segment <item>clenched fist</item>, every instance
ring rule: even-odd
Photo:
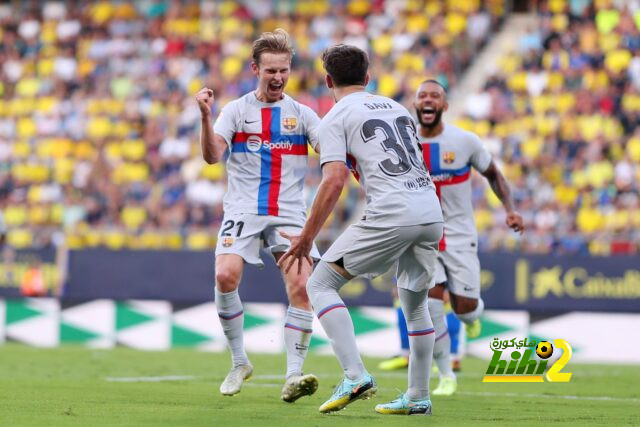
[[[214,95],[213,90],[205,87],[198,92],[195,97],[201,112],[204,115],[211,114],[211,108],[213,104],[214,100]]]
[[[511,212],[507,212],[506,224],[513,230],[522,234],[525,228],[523,218],[519,213],[514,211],[509,211]]]

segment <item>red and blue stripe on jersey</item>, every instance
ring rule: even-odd
[[[444,186],[458,184],[467,181],[470,177],[471,166],[467,163],[463,168],[455,169],[446,169],[441,167],[440,162],[440,144],[436,142],[431,143],[423,143],[422,146],[423,157],[426,165],[429,171],[436,188],[436,194],[441,201],[441,187]],[[443,231],[443,236],[439,244],[439,250],[442,251],[446,249],[446,241]]]
[[[237,132],[234,136],[231,153],[251,153],[247,146],[247,141],[250,136],[259,136],[261,140],[275,143],[280,142],[291,142],[291,148],[266,148],[263,143],[259,151],[255,153],[261,155],[261,163],[260,180],[258,194],[258,215],[279,216],[279,196],[282,179],[282,159],[284,155],[307,155],[307,136],[302,134],[281,135],[281,107],[261,108],[262,132],[258,133]]]

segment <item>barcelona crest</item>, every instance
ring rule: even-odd
[[[455,160],[455,152],[444,152],[443,155],[443,159],[444,163],[448,164],[452,164]]]
[[[293,117],[288,117],[283,119],[283,126],[285,129],[290,131],[295,129],[297,126],[297,118]]]
[[[226,248],[227,248],[233,245],[235,239],[232,237],[223,237],[222,242],[222,246]]]

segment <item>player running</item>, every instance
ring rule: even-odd
[[[477,235],[472,206],[470,172],[472,167],[484,176],[506,210],[506,224],[515,231],[522,233],[524,229],[522,216],[515,211],[508,184],[478,137],[472,133],[442,122],[442,116],[448,107],[445,88],[436,80],[425,80],[418,89],[413,103],[420,126],[419,135],[421,139],[423,157],[435,184],[445,221],[444,234],[439,244],[439,253],[436,271],[436,286],[429,290],[429,309],[436,333],[434,359],[440,371],[440,385],[433,391],[433,395],[451,395],[456,391],[457,383],[450,359],[450,344],[444,310],[443,293],[447,285],[452,307],[458,318],[466,324],[467,337],[476,338],[480,332],[480,317],[485,306],[480,296],[480,266],[477,254]]]
[[[278,234],[278,229],[297,234],[305,223],[306,209],[302,192],[307,165],[307,142],[316,147],[319,118],[311,109],[295,101],[284,93],[289,76],[293,52],[288,35],[284,30],[278,29],[271,33],[264,33],[253,43],[251,68],[258,81],[259,88],[225,105],[212,128],[211,121],[211,107],[214,100],[213,91],[205,87],[196,96],[202,115],[201,145],[205,161],[210,164],[220,162],[228,149],[229,154],[226,164],[228,179],[228,190],[224,198],[224,218],[219,232],[215,254],[215,300],[218,313],[232,355],[232,368],[221,385],[220,393],[231,396],[240,392],[243,381],[251,376],[253,368],[244,349],[243,336],[243,309],[238,293],[238,288],[245,262],[264,267],[259,252],[262,240],[277,261],[289,246],[289,241]],[[312,268],[312,264],[304,260],[294,271],[283,274],[290,305],[287,311],[284,328],[287,361],[286,380],[281,397],[285,402],[292,402],[305,395],[313,394],[319,384],[314,375],[303,375],[302,366],[309,347],[313,317],[305,287]],[[311,256],[320,258],[314,245]]]
[[[345,230],[322,257],[309,280],[307,290],[314,310],[328,336],[345,375],[332,396],[318,408],[323,413],[337,411],[354,401],[372,396],[377,390],[376,382],[363,365],[356,343],[352,320],[338,291],[352,277],[367,274],[382,274],[397,261],[397,282],[399,298],[406,314],[411,349],[407,392],[391,403],[376,406],[376,411],[385,414],[430,414],[429,377],[435,335],[426,301],[428,289],[431,285],[437,259],[437,246],[443,232],[442,214],[432,181],[420,157],[415,123],[406,109],[391,99],[365,92],[368,81],[368,58],[365,52],[353,46],[337,45],[324,52],[322,59],[327,75],[325,80],[337,103],[323,119],[319,127],[323,177],[306,224],[299,237],[284,233],[293,243],[278,264],[287,271],[308,261],[314,238],[333,209],[348,176],[346,164],[350,166],[365,189],[367,205],[362,219]]]

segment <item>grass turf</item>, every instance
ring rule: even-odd
[[[198,425],[231,427],[267,425],[282,426],[404,426],[427,422],[431,425],[545,425],[549,423],[571,425],[599,424],[618,425],[640,425],[640,371],[637,366],[611,365],[582,365],[570,362],[563,371],[574,373],[570,383],[508,384],[490,384],[480,382],[489,362],[470,358],[463,360],[463,370],[458,379],[460,393],[450,397],[433,397],[434,415],[428,418],[378,415],[373,410],[374,404],[391,400],[406,387],[406,371],[380,372],[376,369],[378,359],[366,359],[365,363],[380,385],[377,397],[368,401],[357,401],[340,412],[328,415],[318,413],[317,408],[331,393],[340,376],[340,369],[335,357],[311,355],[306,362],[306,371],[320,376],[320,387],[316,394],[289,405],[279,400],[285,355],[250,355],[255,368],[253,377],[236,397],[222,397],[217,389],[229,367],[229,355],[205,353],[188,350],[174,350],[167,352],[144,352],[121,348],[113,350],[92,350],[74,347],[51,349],[37,349],[15,344],[0,345],[0,426],[93,426],[150,425],[193,426]],[[186,376],[183,380],[148,382],[120,382],[107,378]]]

